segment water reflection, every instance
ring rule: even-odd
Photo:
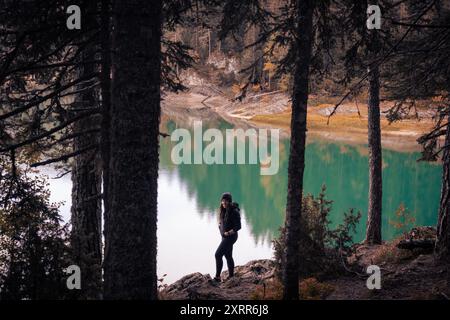
[[[268,244],[283,223],[286,195],[289,140],[285,139],[280,142],[280,168],[278,174],[273,176],[261,176],[259,165],[239,165],[235,164],[213,165],[172,165],[170,154],[172,146],[176,144],[168,139],[161,139],[161,170],[165,170],[174,178],[179,179],[186,186],[185,192],[196,201],[200,215],[213,215],[216,207],[218,195],[225,191],[230,191],[240,203],[249,224],[250,231],[256,243]],[[317,140],[309,143],[306,152],[306,167],[304,180],[305,192],[317,195],[320,191],[322,184],[326,184],[328,198],[334,201],[331,216],[332,224],[340,223],[344,212],[351,208],[360,209],[364,216],[357,230],[356,240],[362,240],[364,236],[368,195],[368,161],[367,148],[363,146],[354,146]],[[439,198],[441,165],[419,162],[415,161],[419,158],[419,153],[407,153],[384,150],[383,155],[383,238],[391,239],[399,234],[400,230],[395,229],[388,221],[397,219],[394,213],[403,202],[416,219],[416,225],[435,225]],[[223,130],[232,126],[224,121],[213,125]],[[168,121],[165,127],[169,133],[176,128],[176,123]]]

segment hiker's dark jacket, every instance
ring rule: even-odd
[[[223,217],[219,219],[219,229],[222,236],[224,236],[224,232],[228,231],[232,229],[236,232],[241,229],[241,224],[240,211],[239,207],[237,203],[232,203],[229,208],[229,209],[225,211]]]

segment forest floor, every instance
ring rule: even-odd
[[[188,91],[176,94],[167,92],[163,100],[163,111],[173,114],[177,113],[187,117],[188,113],[205,120],[219,116],[231,123],[253,127],[279,128],[285,136],[289,135],[291,114],[290,109],[290,98],[286,93],[278,91],[262,93],[255,92],[248,95],[240,101],[234,99],[216,87],[210,85],[192,86]],[[308,133],[309,137],[343,142],[353,144],[367,143],[367,104],[353,101],[343,103],[332,117],[329,116],[340,97],[324,97],[310,94],[308,113]],[[388,110],[394,106],[394,102],[384,101],[381,105],[381,118],[382,140],[383,147],[393,150],[402,151],[416,151],[421,149],[416,140],[433,127],[433,121],[434,109],[425,104],[416,110],[404,120],[390,123],[387,119]]]
[[[354,254],[347,259],[348,271],[322,281],[312,278],[302,280],[300,284],[300,298],[305,299],[352,300],[390,300],[394,299],[409,300],[449,299],[450,291],[449,273],[445,265],[436,261],[431,251],[400,249],[396,247],[399,239],[378,245],[370,246],[362,244],[355,245]],[[193,273],[164,288],[161,292],[161,299],[186,299],[201,300],[218,299],[222,300],[241,299],[282,299],[282,286],[275,276],[275,264],[273,260],[254,260],[243,266],[236,266],[235,277],[230,280],[226,280],[221,283],[214,282],[209,274]],[[366,283],[369,275],[364,272],[368,266],[375,264],[381,268],[381,289],[368,289]],[[223,271],[221,279],[227,279],[227,271]]]
[[[447,267],[441,263],[438,263],[431,252],[424,253],[404,252],[410,250],[399,249],[398,250],[392,242],[376,246],[368,246],[362,245],[358,246],[356,254],[359,260],[358,265],[363,266],[362,270],[367,270],[367,266],[374,264],[379,266],[381,270],[381,289],[368,290],[366,283],[369,274],[360,273],[357,275],[348,274],[325,282],[332,288],[331,294],[327,295],[325,299],[342,300],[372,300],[376,299],[385,300],[399,299],[404,300],[410,300],[449,299],[450,292]]]

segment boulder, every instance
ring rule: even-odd
[[[237,299],[248,300],[257,287],[263,283],[268,279],[274,277],[275,269],[275,264],[273,260],[263,259],[265,260],[253,260],[242,266],[235,267],[235,275],[230,279],[226,280],[228,276],[228,271],[222,272],[221,278],[224,279],[220,283],[213,280],[209,274],[193,273],[185,276],[179,280],[160,291],[160,298],[170,300],[230,300]]]

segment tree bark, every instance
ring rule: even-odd
[[[381,140],[380,117],[379,92],[380,84],[378,66],[371,66],[369,69],[369,74],[368,78],[369,82],[368,113],[368,138],[369,160],[369,189],[368,212],[368,216],[366,234],[366,242],[369,244],[381,244],[382,238],[381,232],[382,200],[382,157]]]
[[[112,70],[111,131],[110,176],[109,197],[110,204],[105,223],[107,226],[105,236],[104,290],[106,299],[157,299],[156,252],[157,192],[160,107],[161,18],[162,0],[116,0],[113,6],[113,29],[112,46],[114,50],[112,57]]]
[[[101,299],[101,285],[102,281],[101,268],[102,259],[101,218],[102,211],[101,204],[101,159],[95,148],[77,155],[74,159],[72,170],[72,193],[71,222],[72,226],[71,235],[71,244],[73,252],[74,263],[80,267],[82,280],[80,299]],[[75,98],[75,108],[96,108],[95,88],[84,91]],[[92,61],[94,57],[94,49],[90,46],[82,52],[79,68],[79,76],[82,77],[93,73],[95,66],[91,63],[83,65],[83,61]],[[99,142],[99,136],[95,133],[89,133],[75,137],[73,145],[73,150],[81,150]],[[74,123],[74,132],[82,132],[95,128],[99,120],[97,116],[90,116]],[[80,90],[91,85],[90,81],[78,86]]]
[[[103,192],[103,210],[104,222],[109,221],[107,217],[110,210],[110,197],[109,199],[110,187],[110,142],[111,112],[111,27],[111,0],[102,0],[101,5],[100,23],[101,33],[101,72],[100,76],[101,86],[101,106],[102,110],[101,135],[101,144],[102,170]],[[108,224],[105,223],[104,228],[105,235],[108,234]],[[109,243],[105,242],[105,251],[107,251],[106,246]]]
[[[296,5],[298,23],[296,27],[297,39],[296,48],[297,52],[296,56],[294,76],[294,82],[292,102],[291,134],[289,164],[288,169],[288,188],[286,214],[286,233],[285,254],[283,270],[283,282],[284,288],[283,295],[283,299],[288,300],[297,300],[299,297],[299,242],[301,237],[300,230],[300,223],[302,207],[303,182],[306,134],[308,93],[309,79],[309,68],[311,57],[313,32],[312,30],[313,0],[297,0]]]
[[[450,142],[450,128],[447,124],[445,141],[442,160],[443,164],[442,182],[441,191],[440,203],[437,227],[437,239],[435,248],[435,252],[438,259],[450,262],[450,231],[449,224],[450,202],[450,197],[449,193],[450,189],[450,152],[448,146]]]

